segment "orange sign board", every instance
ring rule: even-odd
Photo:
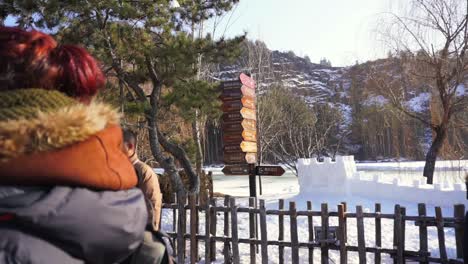
[[[241,150],[244,152],[249,152],[256,153],[257,151],[257,143],[255,142],[243,141],[240,145]]]
[[[256,138],[257,140],[256,134],[256,130],[245,130],[242,132],[242,136],[241,138],[247,141],[251,141],[253,142],[257,141]]]
[[[244,85],[241,88],[241,93],[246,96],[254,98],[256,97],[255,92],[255,90]]]
[[[250,130],[256,130],[256,121],[254,120],[248,119],[244,119],[241,124],[242,124],[243,129]]]
[[[256,114],[255,110],[250,109],[245,107],[243,107],[240,112],[241,116],[246,119],[256,120]]]
[[[253,98],[249,97],[243,97],[241,100],[243,106],[247,108],[255,110],[256,108],[255,104],[255,100]]]
[[[246,153],[246,157],[245,158],[248,164],[253,164],[257,163],[257,153]]]

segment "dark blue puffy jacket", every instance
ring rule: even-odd
[[[143,195],[140,190],[134,189],[123,191],[94,191],[83,188],[60,187],[46,188],[0,186],[0,263],[42,264],[65,263],[118,263],[130,255],[141,243],[147,219],[147,213]]]

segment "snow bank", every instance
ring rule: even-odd
[[[408,176],[408,180],[404,181],[398,177],[385,176],[381,173],[375,173],[369,176],[368,173],[358,172],[353,156],[336,157],[336,163],[327,158],[324,162],[319,162],[315,159],[302,159],[298,160],[298,173],[300,189],[301,194],[315,193],[334,194],[371,198],[377,201],[383,199],[396,199],[403,201],[414,203],[421,203],[434,204],[442,206],[450,206],[461,203],[466,204],[466,189],[464,184],[455,180],[436,183],[429,185],[425,184],[425,178],[421,176]],[[408,167],[417,167],[418,163],[408,163]],[[382,167],[389,168],[388,164],[382,165]],[[447,161],[445,165],[451,164]],[[443,162],[440,166],[444,166]],[[375,164],[377,168],[379,164]]]
[[[358,170],[377,171],[404,170],[409,170],[418,171],[423,169],[426,161],[410,161],[408,162],[391,162],[357,163],[356,165]],[[441,160],[436,162],[435,171],[452,170],[458,171],[459,170],[468,170],[468,160]]]

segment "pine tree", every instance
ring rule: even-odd
[[[229,11],[239,0],[208,0],[178,1],[178,5],[166,0],[141,0],[137,1],[123,0],[75,0],[67,1],[51,0],[47,1],[5,0],[0,3],[0,19],[10,15],[16,16],[20,27],[33,27],[53,32],[64,42],[80,43],[85,46],[102,61],[105,71],[113,73],[119,81],[133,92],[138,103],[144,106],[144,116],[147,122],[151,149],[153,155],[171,178],[178,194],[185,195],[185,190],[172,158],[163,153],[168,152],[180,162],[190,181],[189,192],[198,192],[199,177],[194,171],[190,160],[182,147],[169,139],[160,129],[158,119],[161,106],[173,105],[179,107],[183,116],[190,117],[190,112],[196,108],[209,113],[216,105],[214,98],[213,85],[194,79],[197,72],[197,61],[201,54],[206,62],[218,62],[236,57],[239,53],[239,46],[245,36],[240,36],[229,40],[223,39],[215,40],[208,34],[194,38],[193,25]],[[150,94],[147,98],[143,84],[150,84]],[[171,91],[167,97],[161,97],[163,88]]]

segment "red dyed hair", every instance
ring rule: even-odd
[[[104,86],[105,82],[105,77],[97,62],[84,48],[73,45],[65,45],[61,46],[50,36],[44,33],[37,31],[26,31],[18,28],[4,27],[0,27],[0,90],[6,90],[29,88],[38,88],[54,90],[58,90],[70,96],[79,98],[81,100],[85,101],[96,94],[98,90]]]

